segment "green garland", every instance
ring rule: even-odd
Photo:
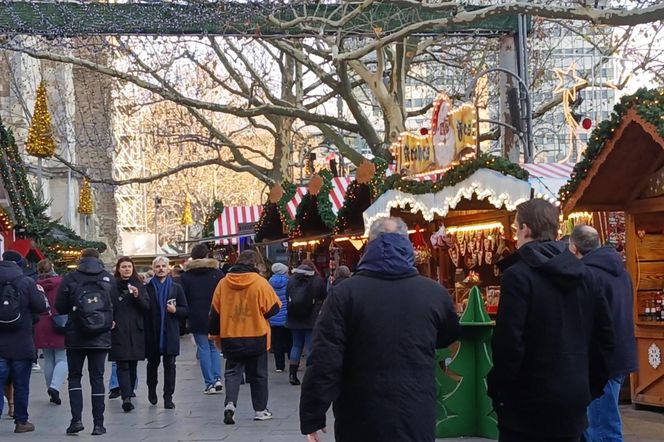
[[[261,216],[256,226],[254,238],[255,242],[262,242],[264,239],[264,230],[273,220],[268,219],[269,215],[274,212],[272,210],[274,207],[279,215],[279,222],[283,224],[287,229],[288,233],[295,229],[295,221],[290,216],[287,209],[288,202],[292,200],[296,192],[297,188],[294,184],[286,180],[282,183],[283,194],[278,203],[270,203],[269,200],[264,203]]]
[[[382,187],[382,193],[388,190],[398,190],[407,193],[417,195],[440,192],[444,188],[454,186],[468,178],[478,170],[483,168],[493,170],[516,178],[522,180],[527,181],[529,176],[528,172],[519,165],[511,162],[506,158],[494,156],[486,154],[480,154],[478,157],[461,162],[460,164],[449,169],[441,179],[435,182],[429,181],[420,182],[410,179],[406,179],[400,175],[392,175],[385,180]]]
[[[597,158],[622,122],[623,118],[629,109],[634,108],[639,116],[654,126],[659,134],[664,138],[664,89],[648,89],[642,88],[632,95],[622,97],[619,103],[614,106],[614,110],[609,119],[602,121],[590,135],[586,148],[582,155],[582,159],[575,165],[569,181],[559,189],[559,201],[564,201],[577,190],[582,181],[584,181],[593,162]]]
[[[28,236],[34,239],[36,244],[49,259],[60,268],[67,258],[58,253],[56,249],[81,250],[87,248],[93,248],[103,253],[107,247],[105,243],[85,240],[73,231],[56,221],[50,219],[46,214],[49,205],[41,199],[41,191],[36,196],[29,183],[27,176],[27,169],[20,155],[11,129],[5,128],[0,119],[0,177],[8,193],[14,217],[17,223],[25,228]]]
[[[224,206],[223,202],[219,201],[215,201],[211,212],[206,219],[203,228],[203,237],[209,237],[214,235],[214,223],[218,217],[222,214],[224,210]]]

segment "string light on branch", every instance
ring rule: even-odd
[[[37,93],[31,125],[29,129],[28,136],[25,146],[27,153],[33,156],[44,158],[51,157],[55,152],[56,145],[53,137],[52,124],[47,102],[46,90],[43,80],[37,88]]]
[[[93,215],[93,204],[91,188],[90,184],[87,178],[84,178],[82,184],[80,192],[79,201],[78,213],[85,215]]]

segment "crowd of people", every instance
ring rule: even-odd
[[[222,267],[203,243],[195,246],[182,270],[174,272],[166,256],[154,258],[150,275],[139,275],[132,259],[124,256],[116,262],[114,276],[106,271],[97,251],[84,249],[75,270],[61,277],[55,273],[52,263],[43,259],[34,274],[17,251],[5,251],[0,262],[0,384],[12,389],[5,391],[17,434],[35,430],[28,418],[29,386],[32,365],[38,352],[42,353],[46,391],[51,403],[59,405],[66,376],[71,416],[67,435],[84,431],[82,381],[85,360],[91,389],[92,435],[103,435],[106,398],[104,379],[107,358],[112,364],[109,398],[120,397],[123,411],[130,414],[139,378],[138,361],[147,360],[145,376],[149,403],[158,405],[158,371],[163,366],[162,407],[175,409],[176,362],[184,327],[191,334],[196,345],[203,394],[225,393],[223,423],[234,425],[241,383],[249,384],[255,421],[269,420],[268,355],[272,351],[277,374],[288,370],[290,385],[301,385],[300,428],[309,441],[321,442],[328,409],[333,405],[337,441],[431,441],[435,438],[436,414],[435,349],[449,347],[462,333],[451,297],[442,285],[418,273],[406,224],[399,218],[381,218],[372,224],[366,248],[355,272],[342,265],[325,281],[313,261],[304,260],[291,270],[283,263],[272,264],[270,276],[258,272],[264,261],[255,250],[244,250],[233,264]],[[632,309],[632,285],[618,253],[610,247],[600,247],[599,236],[591,226],[577,226],[568,242],[558,241],[558,209],[544,200],[533,200],[519,205],[514,227],[518,251],[499,263],[502,274],[501,301],[492,341],[493,367],[486,380],[497,417],[501,441],[578,441],[623,440],[617,396],[625,376],[637,368]],[[306,370],[299,365],[305,354]],[[222,354],[225,364],[222,383]]]

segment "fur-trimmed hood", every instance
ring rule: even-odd
[[[207,268],[215,269],[220,269],[220,264],[218,260],[211,258],[206,258],[204,259],[195,259],[187,262],[185,266],[185,271],[188,271],[196,269],[209,269]]]

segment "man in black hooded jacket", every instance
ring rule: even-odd
[[[609,380],[605,386],[601,397],[594,400],[588,408],[589,427],[584,434],[586,442],[603,441],[622,441],[623,437],[620,411],[618,406],[620,389],[626,376],[638,369],[633,313],[633,285],[620,255],[613,246],[600,247],[599,233],[592,226],[580,225],[575,227],[570,239],[570,251],[583,261],[590,271],[595,276],[603,294],[607,299],[613,322],[616,346],[608,367]]]
[[[94,425],[92,435],[101,435],[107,433],[104,424],[105,397],[104,386],[104,373],[107,354],[111,347],[111,329],[113,325],[112,294],[116,293],[117,287],[115,278],[105,270],[98,251],[84,248],[76,270],[64,276],[56,296],[56,310],[61,314],[69,314],[65,335],[65,345],[67,353],[68,371],[68,384],[72,421],[65,433],[75,434],[83,430],[82,417],[83,402],[81,382],[83,366],[86,359],[90,378],[93,421]]]
[[[607,378],[607,364],[613,350],[613,333],[607,302],[597,288],[594,278],[581,261],[574,256],[563,243],[554,241],[558,234],[558,209],[548,202],[540,199],[534,199],[517,206],[516,222],[517,251],[498,264],[503,272],[501,284],[501,298],[492,343],[494,365],[488,377],[488,391],[497,414],[501,442],[577,442],[587,424],[586,409],[593,397],[599,396]]]
[[[326,412],[332,402],[335,415],[335,437],[338,442],[432,442],[435,437],[436,384],[435,379],[435,349],[447,347],[458,338],[460,332],[458,320],[448,291],[435,281],[419,275],[414,265],[414,253],[405,224],[400,218],[381,218],[372,224],[367,248],[354,276],[335,286],[334,294],[325,301],[314,329],[312,349],[302,387],[300,406],[300,429],[311,442],[321,441],[320,431],[326,427]]]

